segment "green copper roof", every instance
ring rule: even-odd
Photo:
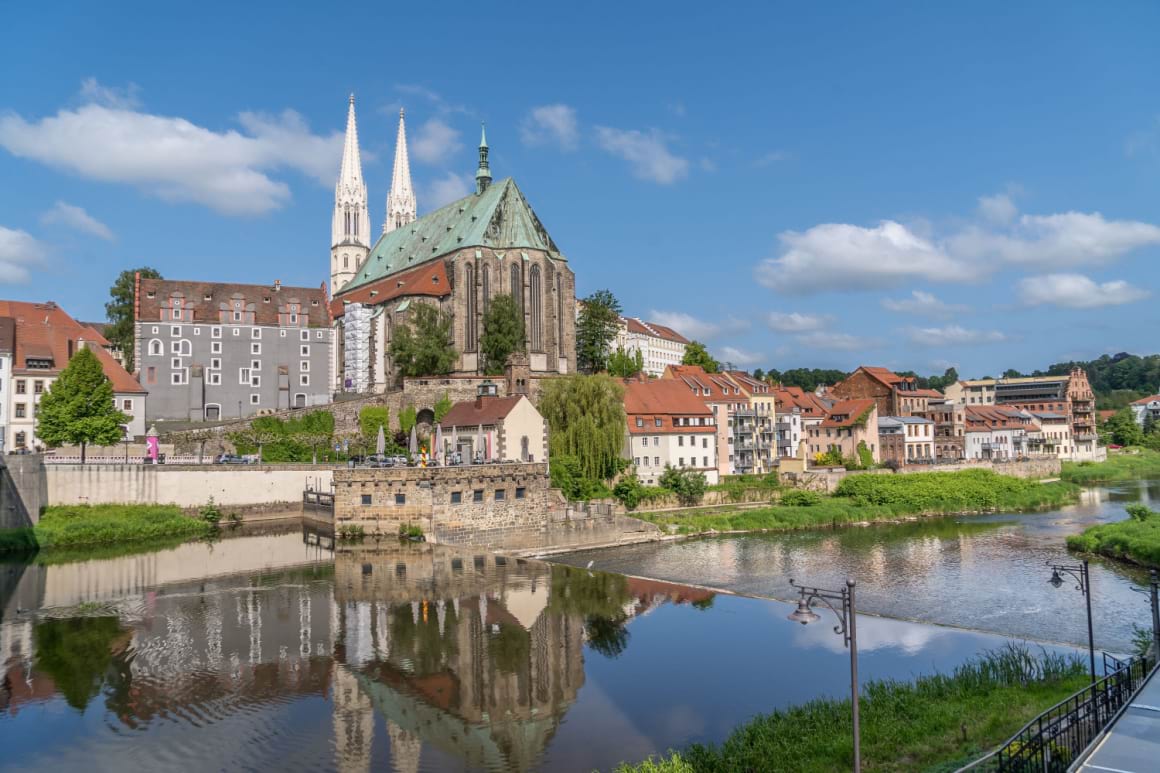
[[[472,194],[426,215],[411,223],[382,235],[370,254],[345,291],[419,265],[465,247],[485,247],[498,250],[515,249],[533,249],[546,251],[559,260],[558,249],[513,180],[506,178],[488,187],[482,194]]]

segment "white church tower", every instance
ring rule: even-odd
[[[416,219],[417,206],[411,179],[405,126],[404,111],[400,109],[396,148],[391,187],[387,199],[386,214],[381,233],[387,233],[412,222]]]
[[[331,292],[332,296],[350,282],[369,253],[370,231],[367,202],[367,189],[362,173],[353,93],[350,97],[347,125],[340,173],[335,192],[335,206],[332,224],[331,272]]]

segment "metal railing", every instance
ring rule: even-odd
[[[1011,773],[1063,773],[1107,726],[1141,686],[1149,673],[1149,661],[1143,657],[1134,657],[1126,661],[1121,661],[1104,653],[1104,677],[1059,703],[1030,722],[998,749],[959,769],[956,773],[968,771]]]

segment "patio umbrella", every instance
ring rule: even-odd
[[[377,433],[376,448],[376,454],[381,455],[385,454],[386,446],[384,429],[381,423]]]
[[[417,427],[413,425],[410,434],[409,450],[411,454],[414,455],[418,453]]]
[[[486,445],[482,426],[480,426],[477,441],[476,452],[483,461],[487,460],[486,451]]]
[[[435,441],[432,450],[432,457],[438,461],[443,457],[444,450],[443,445],[443,439],[441,426],[437,424],[435,434]]]

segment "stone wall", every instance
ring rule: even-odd
[[[42,455],[38,454],[14,455],[0,458],[0,528],[15,528],[35,525],[39,520],[40,514],[47,502],[45,468]]]
[[[1036,479],[1058,477],[1062,468],[1059,458],[1049,458],[1002,462],[966,462],[958,464],[922,465],[914,465],[901,468],[897,474],[920,474],[934,472],[954,472],[972,469],[990,469],[997,473],[1019,478]],[[871,474],[893,474],[889,469],[880,469],[860,471],[848,471],[844,469],[813,468],[804,473],[785,473],[780,478],[785,485],[822,492],[832,492],[844,478],[850,475]]]
[[[501,541],[512,532],[540,532],[546,529],[552,511],[562,510],[563,504],[558,492],[552,491],[546,463],[528,464],[474,465],[433,468],[340,469],[334,472],[335,527],[352,524],[361,526],[367,533],[396,534],[402,524],[420,525],[427,537],[438,542],[456,544],[488,544]]]

